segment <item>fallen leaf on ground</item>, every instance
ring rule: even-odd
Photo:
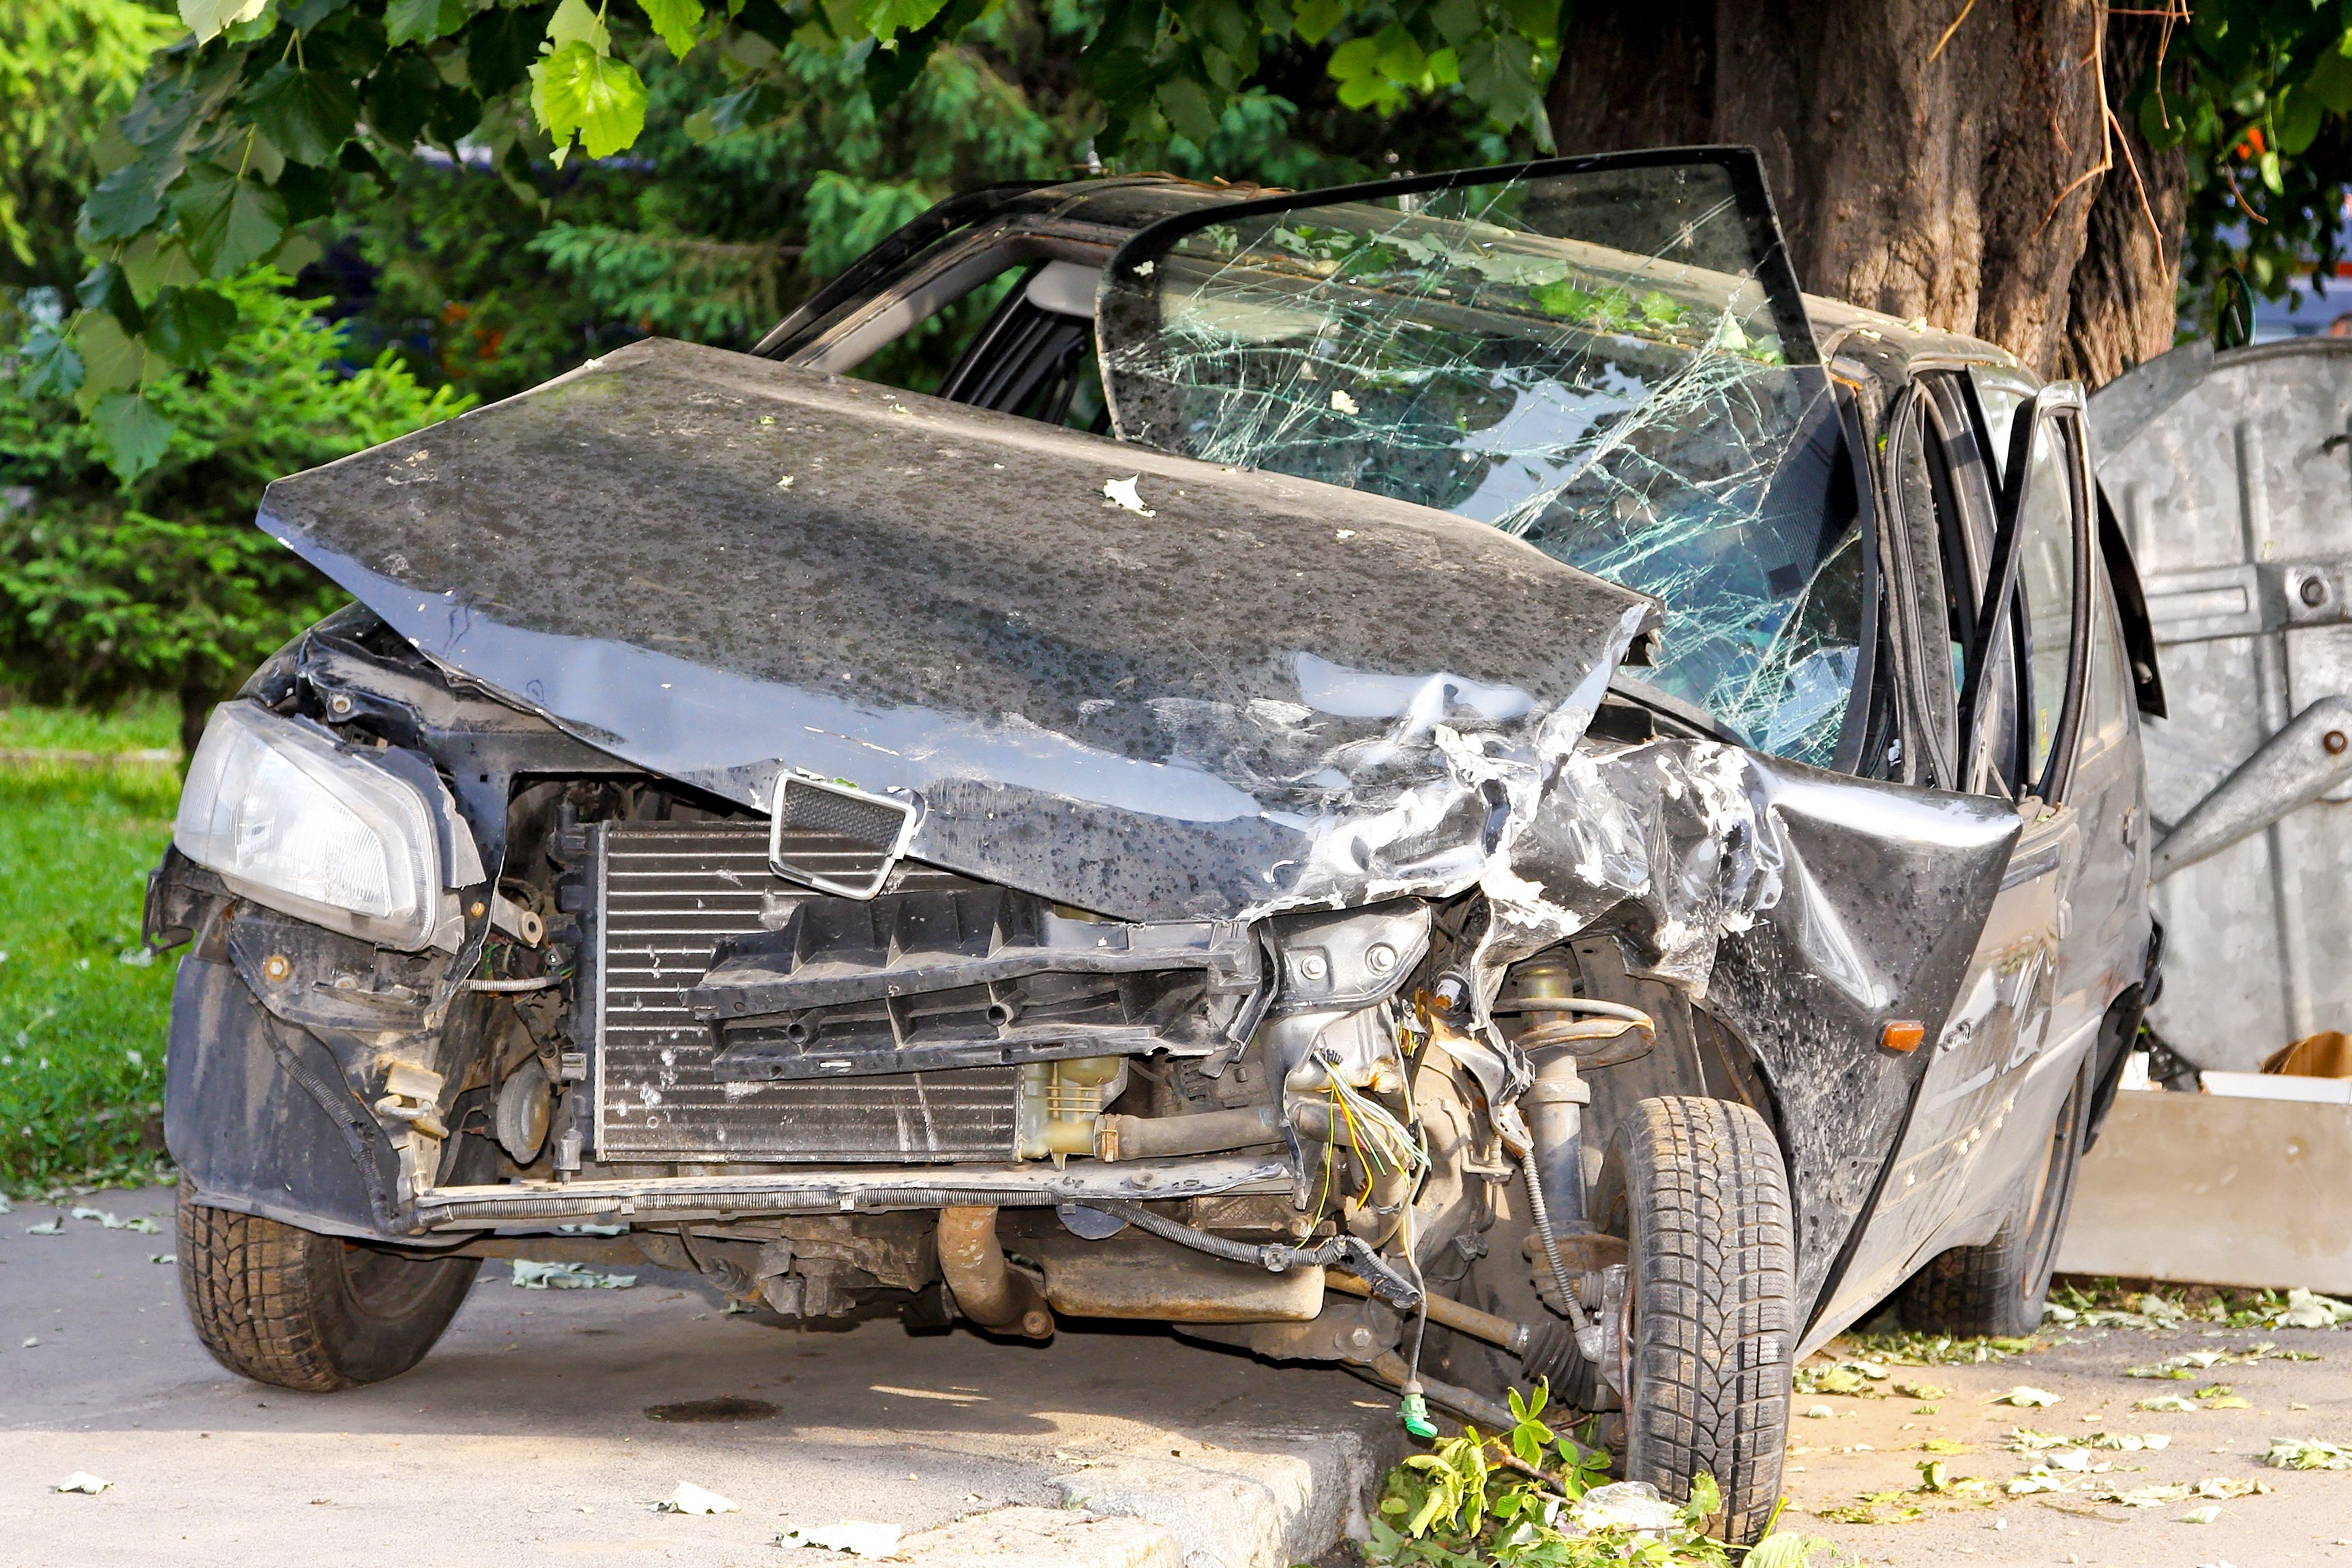
[[[51,1236],[62,1234],[64,1227],[64,1216],[54,1216],[47,1221],[26,1226],[24,1234],[32,1235]]]
[[[2161,1412],[2197,1412],[2202,1407],[2191,1400],[2177,1395],[2166,1395],[2135,1401],[2135,1407],[2142,1411]]]
[[[2276,1468],[2302,1470],[2322,1469],[2336,1470],[2352,1469],[2352,1447],[2315,1438],[2272,1438],[2269,1451],[2263,1457],[2263,1462]]]
[[[655,1504],[655,1511],[678,1514],[712,1515],[740,1511],[740,1504],[690,1482],[680,1481],[671,1497]]]
[[[173,1253],[149,1254],[150,1264],[172,1265],[177,1262],[176,1255]]]
[[[867,1558],[887,1558],[897,1553],[902,1534],[899,1525],[854,1521],[848,1521],[805,1531],[787,1530],[777,1538],[777,1544],[826,1549]]]
[[[1994,1395],[1981,1403],[2005,1405],[2017,1407],[2047,1407],[2061,1402],[2060,1396],[2047,1391],[2024,1385],[2019,1386]]]
[[[112,1213],[84,1205],[77,1205],[71,1209],[69,1217],[97,1222],[105,1229],[123,1229],[126,1223]]]
[[[2180,1522],[2195,1524],[2210,1524],[2220,1517],[2221,1510],[2218,1505],[2207,1504],[2189,1510],[2181,1517]]]
[[[84,1471],[77,1471],[51,1488],[54,1492],[96,1495],[110,1488],[112,1483]]]
[[[1892,1391],[1899,1396],[1925,1402],[1933,1402],[1948,1397],[1948,1391],[1939,1386],[1923,1383],[1895,1383]]]

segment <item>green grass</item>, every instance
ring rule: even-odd
[[[105,768],[15,763],[0,766],[0,1185],[15,1192],[145,1174],[159,1155],[164,1040],[173,959],[167,954],[146,962],[139,933],[145,872],[156,864],[168,840],[179,783],[177,769],[152,766]],[[149,705],[110,717],[21,707],[0,710],[0,747],[115,752],[171,745],[177,718],[170,708]]]
[[[42,707],[26,704],[0,708],[0,751],[52,750],[114,754],[154,749],[177,749],[180,710],[168,700],[150,698],[137,700],[112,713],[97,713],[77,709]]]

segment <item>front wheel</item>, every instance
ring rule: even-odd
[[[1700,1473],[1712,1475],[1723,1498],[1717,1528],[1725,1540],[1744,1544],[1761,1535],[1778,1502],[1789,1419],[1790,1355],[1795,1337],[1793,1225],[1784,1162],[1772,1132],[1757,1112],[1743,1105],[1692,1096],[1641,1100],[1621,1124],[1604,1163],[1592,1209],[1602,1227],[1628,1242],[1628,1276],[1616,1321],[1617,1377],[1626,1412],[1625,1479],[1651,1482],[1671,1499],[1685,1500]]]
[[[183,1186],[177,1206],[178,1264],[187,1308],[202,1343],[225,1368],[258,1382],[305,1392],[328,1392],[387,1379],[414,1366],[441,1336],[464,1300],[479,1267],[476,1258],[409,1259],[258,1216],[205,1206]]]

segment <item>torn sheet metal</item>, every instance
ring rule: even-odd
[[[786,768],[920,798],[910,857],[1124,919],[1232,918],[1280,904],[1456,890],[1475,879],[1492,835],[1491,811],[1435,742],[1439,728],[1526,745],[1538,730],[1579,734],[1626,648],[1656,621],[1656,605],[1475,522],[1285,476],[1234,473],[1013,418],[694,345],[648,341],[527,395],[271,487],[259,521],[427,653],[619,757],[760,809]],[[1103,498],[1104,481],[1136,477],[1149,519]]]

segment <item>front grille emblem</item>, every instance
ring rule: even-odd
[[[915,824],[916,807],[910,801],[866,792],[856,787],[786,773],[778,778],[771,829],[770,863],[778,875],[825,892],[859,900],[877,896],[906,847]]]

